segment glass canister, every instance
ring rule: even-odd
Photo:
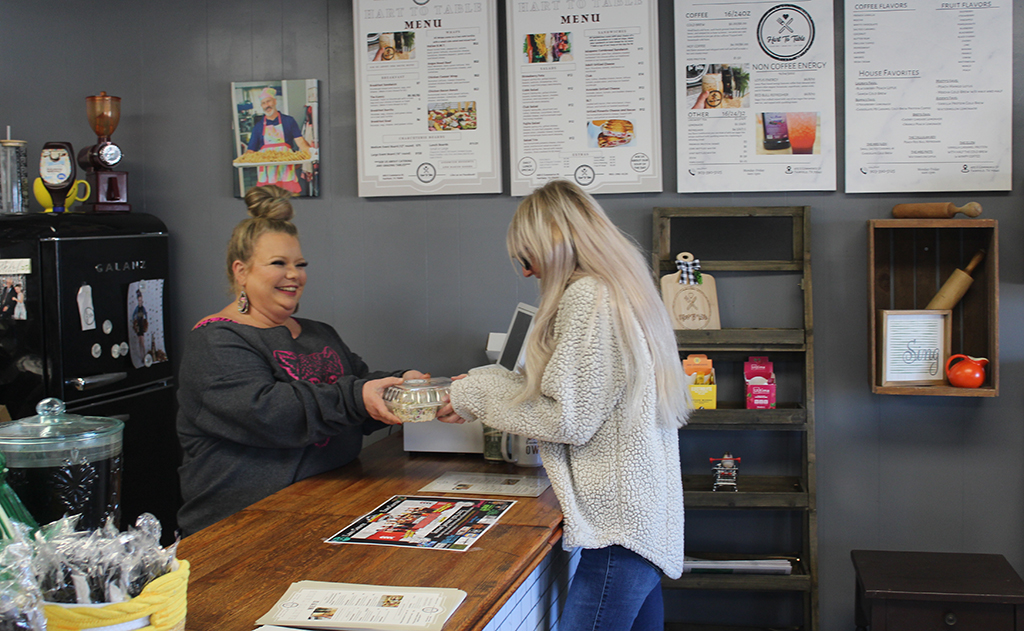
[[[120,498],[122,463],[123,422],[117,419],[66,414],[64,402],[51,398],[42,400],[36,407],[37,415],[0,425],[0,450],[6,458],[8,471],[7,481],[39,524],[46,524],[67,515],[81,514],[77,528],[84,530],[100,528],[108,516],[113,515],[116,525],[120,518]]]
[[[22,140],[9,140],[0,140],[0,213],[27,213],[29,209],[29,186],[27,152],[27,142]]]
[[[404,423],[429,421],[434,419],[438,411],[447,400],[450,391],[451,379],[442,377],[435,378],[407,380],[402,384],[388,387],[383,394],[383,398],[388,409],[393,413]]]

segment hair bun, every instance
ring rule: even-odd
[[[244,197],[250,217],[282,221],[290,221],[294,216],[294,210],[290,202],[292,193],[278,186],[270,185],[266,186],[256,186],[249,189]]]

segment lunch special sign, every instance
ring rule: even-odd
[[[353,4],[356,81],[358,189],[360,197],[484,193],[501,193],[501,171],[496,3],[488,1],[422,0],[356,0]]]
[[[662,185],[657,0],[510,0],[506,3],[508,31],[508,72],[510,85],[511,191],[514,196],[524,195],[555,177],[572,180],[591,193],[661,192]]]
[[[678,192],[715,192],[793,190],[836,190],[833,11],[831,1],[817,0],[772,3],[723,0],[675,0]]]

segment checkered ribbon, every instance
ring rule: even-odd
[[[697,258],[691,261],[676,260],[676,265],[680,273],[679,284],[697,285],[702,284],[702,276],[700,270],[700,262]]]

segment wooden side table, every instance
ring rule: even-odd
[[[1002,555],[983,554],[853,550],[851,555],[856,574],[856,624],[859,631],[870,627],[871,631],[1024,631],[1024,582]]]

